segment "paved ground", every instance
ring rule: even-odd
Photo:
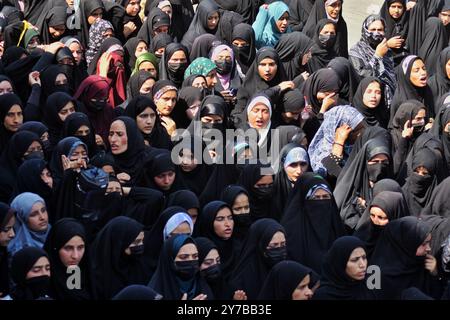
[[[360,39],[362,23],[366,17],[370,14],[374,13],[378,13],[384,0],[344,0],[344,4],[343,13],[347,24],[349,35],[349,49]]]

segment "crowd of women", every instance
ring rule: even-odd
[[[2,41],[0,78],[0,298],[10,300],[105,300],[150,299],[189,300],[428,299],[450,299],[450,177],[450,0],[385,0],[379,14],[369,15],[362,24],[360,40],[350,48],[341,0],[204,0],[196,3],[186,0],[5,0],[0,1],[0,30]],[[236,137],[219,146],[209,133],[228,130],[252,133],[253,141]]]

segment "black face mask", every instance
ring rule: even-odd
[[[175,264],[176,273],[178,277],[182,280],[189,280],[193,278],[196,274],[197,273],[199,268],[199,264],[198,260],[189,260],[187,261],[176,261]]]
[[[183,77],[184,77],[184,73],[187,67],[187,63],[170,63],[170,61],[167,65],[168,69],[174,77],[178,78]]]
[[[269,185],[271,186],[268,186],[260,188],[253,188],[255,194],[258,199],[263,200],[261,199],[266,199],[272,196],[273,190],[273,185]]]
[[[54,91],[57,92],[62,92],[66,93],[70,95],[72,95],[71,89],[70,88],[68,84],[57,84],[59,85],[55,85],[56,90]]]
[[[233,215],[233,220],[235,224],[236,227],[247,228],[252,224],[252,220],[249,212],[245,214]]]
[[[369,180],[373,182],[374,183],[385,178],[387,178],[388,174],[388,169],[389,167],[387,163],[376,163],[374,164],[368,164],[367,167],[368,174]]]
[[[43,159],[45,158],[44,153],[43,151],[37,151],[33,152],[29,154],[24,156],[24,160],[35,159]]]
[[[46,141],[42,141],[41,140],[44,151],[49,151],[49,150],[51,146],[50,140],[44,140]]]
[[[204,130],[210,129],[214,129],[222,131],[223,129],[223,123],[202,123],[202,129],[206,129]]]
[[[335,44],[336,36],[336,35],[331,34],[325,35],[319,34],[319,40],[321,47],[326,49],[331,47]]]
[[[25,283],[32,293],[34,299],[39,299],[37,298],[45,297],[48,293],[50,285],[50,277],[46,275],[42,275],[44,276],[35,277],[30,279],[27,279]]]
[[[90,101],[88,105],[88,109],[91,111],[95,112],[99,112],[103,111],[107,103],[99,101],[94,102]]]
[[[250,45],[246,44],[247,45],[242,45],[244,46],[239,47],[235,45],[233,45],[233,48],[239,55],[244,54],[248,54],[250,50],[248,49],[250,49]]]
[[[419,197],[422,197],[427,191],[431,184],[433,180],[433,178],[431,175],[427,174],[423,176],[420,175],[415,172],[414,172],[409,176],[410,182],[410,186],[409,190],[415,195]]]
[[[287,256],[287,250],[286,246],[281,247],[268,249],[266,249],[264,253],[266,260],[267,263],[271,266],[273,266],[279,262],[286,260]]]
[[[384,35],[378,32],[369,32],[368,37],[368,41],[369,45],[373,48],[375,48],[383,41],[384,37]]]
[[[425,126],[424,122],[423,124],[419,123],[421,124],[417,124],[413,125],[413,137],[416,138],[421,135],[424,132]]]
[[[231,71],[233,66],[232,62],[229,62],[225,60],[216,60],[215,63],[217,67],[216,69],[219,74],[224,75],[229,74]]]
[[[144,253],[144,249],[145,249],[144,245],[139,245],[137,246],[129,247],[131,254],[131,255],[138,256],[143,254]]]
[[[218,263],[200,271],[201,275],[207,280],[210,281],[214,281],[218,279],[221,275],[221,271],[220,266]]]

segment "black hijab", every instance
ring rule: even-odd
[[[147,286],[143,285],[131,285],[126,287],[113,297],[112,300],[126,301],[130,300],[131,301],[158,300],[161,300],[163,297],[158,293],[151,288]]]
[[[282,261],[274,266],[269,273],[262,287],[257,300],[292,300],[292,295],[294,291],[307,275],[311,275],[312,271],[311,269],[295,261]]]
[[[272,219],[264,219],[259,220],[252,224],[245,240],[239,257],[235,264],[230,280],[234,290],[244,290],[249,300],[257,299],[261,289],[273,265],[273,261],[266,255],[268,245],[276,232],[281,232],[286,234],[284,229],[279,223]],[[280,255],[276,262],[286,260],[286,255]]]
[[[233,238],[242,243],[242,242],[247,234],[250,227],[252,223],[250,209],[248,213],[242,213],[237,215],[233,213],[234,228],[233,229]],[[243,194],[248,197],[248,193],[246,189],[241,186],[237,185],[229,185],[224,189],[222,193],[221,200],[228,204],[231,209],[234,205],[236,199],[239,195]]]
[[[35,247],[27,247],[18,251],[12,258],[10,271],[12,280],[13,280],[16,286],[12,289],[10,294],[13,300],[29,300],[46,299],[47,297],[50,281],[50,276],[41,276],[30,279],[26,279],[27,273],[31,270],[33,266],[41,257],[46,257],[48,260],[48,255],[43,249]]]
[[[449,133],[444,131],[450,121],[450,105],[444,104],[438,114],[431,130],[434,136],[440,140],[442,144],[445,161],[447,166],[447,170],[450,170],[450,137]]]
[[[166,49],[162,58],[160,62],[159,77],[160,80],[169,80],[175,84],[177,88],[181,88],[182,83],[184,79],[184,73],[190,62],[189,59],[189,54],[187,49],[184,45],[177,43],[172,43],[167,45]],[[168,63],[173,54],[178,51],[184,51],[187,61],[185,64],[181,65],[177,71],[173,71],[169,69]]]
[[[378,137],[367,142],[358,153],[352,163],[350,163],[345,172],[341,172],[338,178],[334,192],[334,196],[339,209],[341,218],[349,229],[353,230],[356,226],[362,214],[355,203],[357,197],[362,197],[368,204],[371,200],[374,192],[370,186],[370,180],[374,183],[384,178],[390,178],[392,174],[391,172],[392,162],[390,140],[382,137]],[[367,161],[379,154],[383,154],[387,156],[389,160],[389,164],[382,164],[380,163],[369,165]]]
[[[439,55],[436,65],[436,71],[434,75],[430,77],[428,83],[432,93],[432,97],[434,102],[434,110],[436,115],[438,114],[440,109],[441,105],[439,105],[439,101],[444,95],[450,91],[450,80],[447,75],[446,67],[447,63],[450,59],[450,47],[446,47]]]
[[[155,53],[154,54],[158,57],[156,58],[160,59],[163,57],[156,54],[156,51],[161,48],[166,48],[167,46],[168,45],[174,41],[171,35],[170,35],[166,33],[160,33],[154,37],[152,42],[149,47],[149,52]]]
[[[157,114],[158,114],[155,103],[154,104],[153,100],[145,96],[138,95],[131,100],[128,105],[125,111],[125,115],[137,121],[137,117],[147,108],[151,108],[155,114],[155,121],[154,125],[150,134],[146,134],[141,131],[142,137],[143,135],[145,141],[152,147],[164,149],[171,150],[172,146],[172,142],[167,132],[163,126],[162,127],[161,121]]]
[[[246,41],[247,45],[240,48],[232,44],[232,46],[236,61],[237,61],[243,73],[246,74],[250,66],[254,60],[256,55],[255,36],[253,28],[249,24],[241,23],[234,26],[231,40],[233,41],[236,39],[241,39]]]
[[[371,264],[377,265],[381,270],[381,289],[375,291],[375,296],[380,299],[399,299],[402,291],[410,287],[414,286],[423,291],[426,289],[425,284],[427,271],[424,266],[425,257],[420,257],[416,256],[417,249],[424,241],[430,232],[426,224],[422,221],[415,217],[404,217],[389,223],[383,231],[379,239],[372,257]]]
[[[299,75],[306,70],[306,66],[302,62],[303,57],[307,54],[313,45],[313,43],[309,37],[300,32],[290,32],[282,35],[279,40],[275,47],[275,51],[276,50],[282,63],[288,79],[293,79]]]
[[[78,66],[69,47],[63,47],[57,51],[55,58],[56,62],[57,62],[59,67],[62,71],[68,77],[69,91],[67,92],[75,93],[82,81],[87,77],[87,73],[83,64],[84,62],[83,60]],[[62,64],[64,59],[70,59],[73,63],[73,65],[67,64]]]
[[[143,25],[141,21],[141,25],[138,29],[137,37],[144,40],[147,44],[152,44],[154,36],[154,30],[160,26],[167,25],[171,29],[171,21],[169,16],[159,8],[156,7],[151,10],[144,24]]]
[[[126,255],[125,251],[136,238],[143,229],[143,225],[132,219],[127,217],[120,216],[113,219],[99,232],[91,246],[90,255],[91,265],[95,282],[95,295],[100,299],[110,299],[122,289],[127,286],[133,284],[145,284],[149,279],[148,274],[144,265],[144,257],[137,255]]]
[[[194,41],[192,45],[192,47],[190,51],[190,61],[194,61],[196,58],[203,57],[209,57],[211,51],[217,44],[221,43],[219,39],[216,36],[209,33],[205,33],[197,37]]]
[[[39,26],[40,34],[43,44],[49,44],[58,40],[58,39],[53,38],[49,31],[49,27],[60,26],[66,24],[67,14],[67,7],[63,6],[56,6],[48,9],[51,9],[45,13],[45,17],[43,21],[43,25]],[[61,34],[60,38],[63,36]]]
[[[179,190],[179,191],[172,193],[167,200],[167,207],[168,207],[176,206],[184,208],[187,212],[189,209],[197,208],[200,212],[200,203],[198,198],[196,194],[190,190]]]
[[[123,25],[127,24],[129,22],[133,22],[136,26],[136,30],[132,33],[128,36],[130,37],[128,38],[136,36],[138,34],[138,30],[140,30],[143,24],[141,19],[139,13],[134,16],[128,15],[126,12],[126,8],[131,0],[124,0],[120,1],[115,1],[117,2],[121,2],[119,3],[125,10],[125,14],[123,18]]]
[[[0,129],[0,153],[6,148],[8,142],[12,136],[15,132],[9,130],[4,126],[4,122],[5,118],[10,110],[14,105],[19,105],[23,112],[23,107],[20,98],[16,95],[12,93],[8,93],[0,96],[0,122],[1,120]]]
[[[313,200],[307,199],[319,188],[325,188],[331,193],[330,185],[321,177],[313,173],[304,173],[298,180],[294,187],[281,222],[286,230],[286,240],[288,248],[288,254],[290,258],[307,266],[319,273],[326,253],[336,239],[345,234],[344,226],[340,220],[339,212],[333,197],[329,200]]]
[[[441,182],[442,178],[438,173],[438,166],[442,164],[436,153],[428,148],[423,148],[414,155],[411,169],[413,170],[412,174],[407,177],[403,189],[411,214],[415,216],[419,216],[422,210],[430,201],[434,188]],[[428,174],[424,176],[417,174],[414,170],[421,166],[425,167],[428,171]]]
[[[326,255],[322,268],[322,275],[320,287],[316,291],[313,297],[314,300],[365,300],[369,298],[367,292],[366,281],[364,280],[357,281],[349,277],[346,272],[346,267],[349,259],[353,251],[357,248],[361,248],[365,250],[365,244],[359,239],[352,236],[345,236],[336,240],[331,247]]]
[[[431,89],[428,85],[422,88],[415,87],[412,83],[410,79],[412,68],[415,61],[420,59],[422,59],[416,56],[407,56],[397,68],[397,78],[398,84],[392,102],[390,109],[390,123],[392,123],[393,118],[399,107],[404,101],[413,99],[422,102],[426,107],[427,115],[434,118],[434,106],[433,102]]]
[[[336,37],[339,36],[336,24],[332,20],[326,19],[320,19],[317,23],[313,37],[313,44],[311,48],[311,59],[307,62],[308,70],[312,73],[322,68],[326,68],[330,61],[338,56],[335,51],[335,47],[331,45],[328,47],[322,44],[319,39],[320,33],[325,26],[329,24],[335,25],[336,33]]]
[[[408,206],[402,193],[389,191],[382,191],[374,197],[370,205],[360,220],[366,220],[366,223],[362,224],[360,228],[356,231],[354,235],[364,241],[367,255],[369,260],[377,243],[381,233],[385,226],[375,225],[370,218],[370,209],[373,207],[379,207],[386,215],[389,223],[404,216],[408,216],[409,214]],[[368,216],[366,217],[366,212]]]
[[[419,55],[425,63],[427,72],[429,77],[435,74],[436,68],[436,61],[438,61],[441,51],[445,49],[449,44],[449,36],[448,32],[446,28],[442,22],[439,17],[431,17],[427,19],[425,24],[425,28],[423,36],[423,40],[420,47],[419,51]]]
[[[289,16],[289,23],[291,27],[294,31],[302,31],[310,15],[314,5],[315,0],[290,0],[286,1],[289,7],[290,18]]]
[[[7,247],[0,246],[0,292],[2,292],[2,297],[7,295],[9,292],[9,277]],[[0,202],[0,229],[3,230],[6,226],[6,224],[10,221],[12,217],[15,217],[15,212],[10,208],[8,204]]]
[[[80,19],[80,25],[78,31],[83,47],[86,48],[88,47],[89,39],[89,32],[90,26],[88,22],[88,18],[92,12],[100,8],[104,11],[102,12],[105,13],[105,8],[103,2],[100,0],[91,0],[87,1],[80,1],[79,11]]]
[[[340,98],[350,103],[352,103],[357,91],[358,86],[361,80],[360,76],[358,74],[349,60],[345,58],[341,57],[336,57],[329,62],[327,66],[332,69],[336,72],[341,82],[341,85],[339,93]]]
[[[96,155],[98,151],[98,148],[96,143],[95,132],[91,122],[86,114],[79,112],[75,112],[67,117],[64,122],[62,133],[62,138],[71,136],[75,136],[81,140],[88,148],[88,153],[91,158]],[[76,136],[75,134],[81,126],[87,126],[89,129],[89,134],[85,136]]]
[[[320,69],[313,73],[306,81],[303,88],[303,92],[306,100],[306,104],[311,106],[314,113],[318,114],[320,110],[322,104],[317,98],[317,92],[339,92],[341,84],[340,80],[336,72],[332,69]]]
[[[46,109],[42,110],[42,107],[53,93],[60,92],[71,94],[70,89],[70,85],[69,83],[61,85],[55,85],[58,74],[64,74],[69,81],[68,76],[60,65],[56,65],[52,64],[40,70],[41,80],[42,85],[41,86],[41,90],[40,102],[41,104],[40,109],[44,114]]]
[[[71,274],[67,272],[67,267],[62,262],[59,255],[59,250],[64,247],[66,243],[76,236],[80,237],[86,246],[87,242],[86,232],[83,225],[73,218],[63,218],[55,223],[52,227],[48,235],[43,249],[48,253],[51,267],[51,296],[58,300],[88,300],[92,298],[90,286],[92,283],[90,280],[90,273],[88,259],[88,251],[85,246],[84,254],[78,266],[81,270],[80,289],[68,289],[67,284]]]
[[[384,92],[383,88],[384,88],[383,84],[378,78],[374,77],[365,77],[360,83],[356,91],[352,104],[365,118],[365,122],[370,126],[380,126],[387,129],[388,119],[388,111],[385,105]],[[363,97],[368,86],[373,82],[377,82],[380,86],[381,92],[381,99],[378,105],[374,108],[369,108],[364,104]]]
[[[127,96],[129,100],[130,100],[137,97],[141,95],[140,90],[142,86],[147,80],[152,79],[157,80],[147,71],[143,70],[139,70],[139,71],[132,75],[129,80],[127,84]]]

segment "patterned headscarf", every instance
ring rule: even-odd
[[[184,79],[192,75],[198,75],[196,74],[202,75],[206,77],[212,70],[216,69],[216,66],[214,62],[207,58],[201,57],[199,57],[194,60],[189,66],[186,70],[184,75]]]
[[[106,20],[100,19],[91,26],[89,30],[89,39],[88,48],[86,52],[86,59],[88,66],[89,66],[95,55],[98,51],[106,38],[104,37],[104,33],[109,29],[115,30],[113,26],[110,22]]]

